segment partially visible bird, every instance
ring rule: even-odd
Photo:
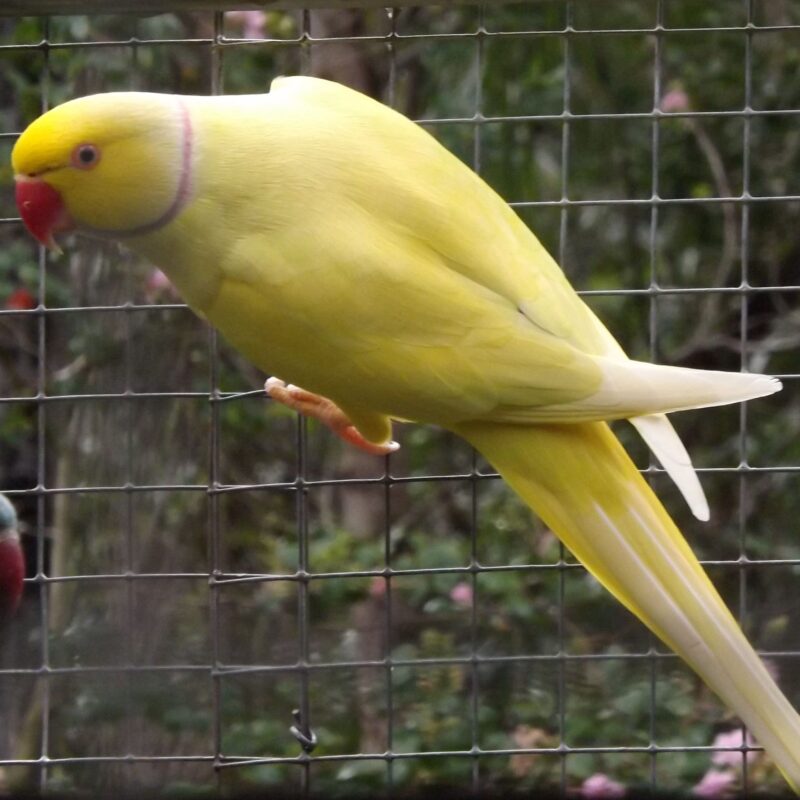
[[[17,516],[15,508],[5,495],[0,494],[0,619],[10,616],[17,609],[22,594],[25,571],[24,557],[19,537]]]

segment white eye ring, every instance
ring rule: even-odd
[[[100,156],[99,150],[93,144],[80,144],[73,150],[72,157],[72,162],[73,166],[84,170],[93,168],[98,163]]]

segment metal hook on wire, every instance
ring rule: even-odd
[[[304,724],[301,718],[301,714],[299,709],[293,709],[292,714],[295,724],[291,726],[289,730],[299,743],[305,752],[310,754],[317,746],[318,740],[316,735],[311,728]]]

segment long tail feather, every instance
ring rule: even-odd
[[[599,581],[679,655],[744,722],[779,767],[794,791],[800,793],[800,717],[774,682],[667,513],[605,423],[529,426],[488,423],[461,424],[454,429],[484,454],[507,481]]]
[[[702,521],[708,521],[710,517],[710,510],[701,484],[692,464],[691,459],[682,442],[667,416],[662,413],[630,418],[630,422],[637,430],[681,492],[695,517]]]

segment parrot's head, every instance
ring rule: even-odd
[[[18,605],[22,594],[25,566],[24,557],[17,528],[17,516],[14,507],[6,497],[0,494],[0,620],[14,612]]]
[[[12,164],[15,175],[17,204],[24,223],[36,239],[46,246],[57,250],[54,235],[74,228],[106,238],[126,237],[155,230],[176,216],[188,200],[190,189],[192,138],[191,121],[184,101],[178,96],[130,92],[88,96],[65,103],[39,117],[21,135],[12,151]]]

